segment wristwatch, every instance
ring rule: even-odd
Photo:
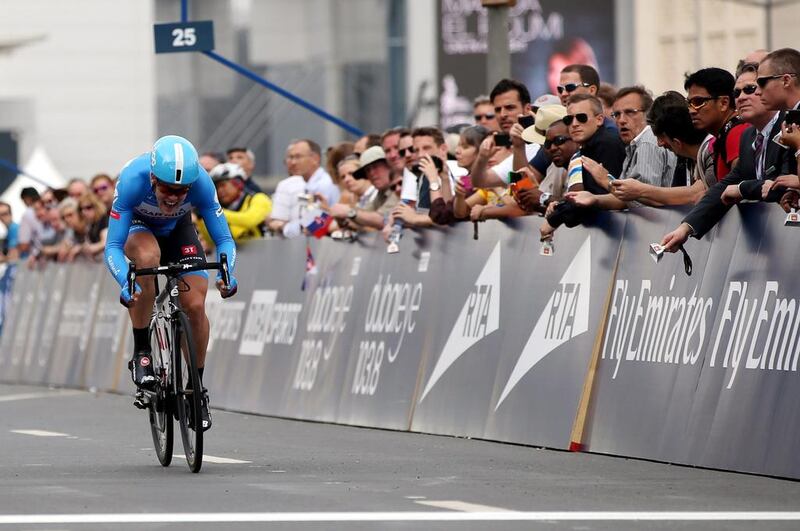
[[[347,214],[347,218],[351,220],[354,220],[357,216],[358,213],[356,209],[354,208],[350,208]]]
[[[547,192],[542,192],[540,195],[539,202],[540,206],[545,207],[550,199],[551,198],[551,194]]]
[[[441,181],[437,181],[435,182],[430,182],[430,183],[429,187],[430,191],[436,192],[440,191],[441,187]]]

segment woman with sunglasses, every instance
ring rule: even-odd
[[[90,188],[94,195],[98,197],[104,206],[107,212],[110,211],[114,198],[115,184],[113,179],[107,174],[102,173],[94,176],[90,182]]]
[[[234,276],[236,261],[236,247],[217,197],[215,186],[207,172],[200,165],[197,152],[191,143],[182,137],[171,135],[157,140],[151,151],[133,159],[122,169],[117,185],[117,193],[110,215],[104,261],[121,288],[120,302],[129,308],[134,338],[134,353],[129,365],[134,383],[140,388],[152,388],[157,381],[152,366],[149,326],[155,295],[154,282],[136,282],[134,286],[128,286],[128,258],[139,268],[149,268],[172,263],[198,266],[206,261],[205,255],[191,218],[192,209],[198,210],[215,244],[218,255],[227,255],[230,274],[229,285],[225,286],[219,272],[216,285],[223,298],[235,295],[238,284]],[[209,322],[205,312],[205,303],[209,275],[204,270],[186,273],[181,280],[190,288],[180,294],[180,302],[188,315],[193,333],[199,372],[202,381],[209,335]],[[205,388],[200,423],[204,431],[212,426]]]
[[[80,246],[80,253],[90,259],[100,259],[106,243],[109,216],[102,201],[96,195],[91,192],[87,192],[80,197],[78,201],[80,216],[87,228],[86,237]]]

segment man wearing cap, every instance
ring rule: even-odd
[[[329,207],[330,214],[338,220],[340,227],[347,226],[351,228],[364,227],[375,229],[382,229],[388,218],[391,211],[399,202],[397,195],[393,193],[391,188],[392,176],[392,171],[381,146],[373,146],[366,149],[359,158],[359,169],[353,172],[353,177],[357,179],[368,179],[373,186],[363,195],[362,207],[355,207],[342,203],[336,203]]]
[[[512,128],[511,135],[514,146],[514,157],[515,166],[521,167],[526,166],[532,169],[534,175],[539,185],[538,189],[531,189],[521,190],[518,195],[518,201],[523,209],[529,212],[540,209],[545,206],[547,199],[558,199],[562,196],[566,168],[566,164],[556,164],[548,148],[540,150],[529,166],[525,158],[525,153],[522,147],[523,143],[534,143],[540,145],[546,145],[546,136],[549,128],[555,123],[559,122],[566,131],[566,127],[561,120],[566,114],[566,109],[559,104],[541,106],[536,114],[534,124],[523,130],[521,125],[517,124]],[[532,165],[541,154],[545,161],[544,172]],[[570,155],[577,149],[574,143],[569,139],[570,144],[575,146]],[[540,198],[543,192],[547,194],[545,199]],[[559,138],[559,147],[565,142]],[[563,136],[569,133],[565,132]]]
[[[272,209],[272,203],[268,196],[261,192],[253,193],[246,190],[245,185],[246,173],[237,163],[221,163],[214,167],[209,174],[215,186],[218,198],[223,210],[223,214],[228,224],[232,236],[237,243],[244,240],[263,237],[266,230],[266,220]],[[202,220],[197,224],[206,242],[212,241],[207,233],[205,225]]]

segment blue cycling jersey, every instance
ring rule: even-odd
[[[129,161],[122,170],[116,186],[114,201],[111,209],[105,251],[105,260],[107,266],[122,288],[127,282],[127,263],[124,252],[124,246],[127,239],[133,219],[141,220],[156,236],[165,236],[174,229],[179,219],[190,213],[194,208],[198,209],[216,246],[218,255],[227,254],[230,273],[234,274],[236,258],[236,247],[217,197],[215,186],[206,171],[200,168],[200,175],[173,214],[164,214],[159,207],[150,181],[150,153],[145,153]]]

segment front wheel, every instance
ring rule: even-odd
[[[149,412],[151,431],[157,456],[162,466],[166,467],[171,464],[173,452],[173,422],[170,401],[165,390],[159,386],[155,397],[151,402]]]
[[[180,347],[173,352],[175,383],[175,394],[178,416],[186,459],[190,470],[195,473],[199,472],[202,466],[203,450],[203,432],[201,422],[201,412],[202,388],[197,367],[197,358],[194,346],[191,328],[187,317],[184,312],[178,309],[173,320],[175,346]]]
[[[152,355],[154,370],[158,379],[158,383],[150,401],[149,416],[152,437],[157,456],[161,465],[165,467],[170,465],[173,454],[173,441],[174,435],[172,414],[174,406],[170,394],[168,375],[168,351],[164,352],[160,347],[159,329],[154,326],[151,330],[151,345],[159,345]]]

